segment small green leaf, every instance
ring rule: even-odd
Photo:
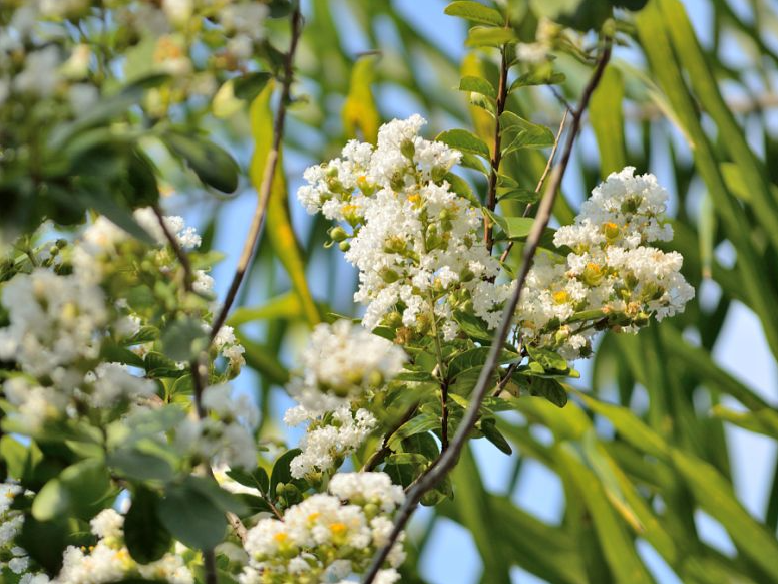
[[[232,469],[226,473],[228,476],[237,482],[245,486],[256,489],[263,493],[267,493],[270,485],[270,480],[267,472],[263,467],[259,467],[253,471],[249,472],[239,469]]]
[[[160,559],[169,550],[171,542],[171,536],[162,524],[157,514],[157,505],[158,497],[150,490],[140,487],[133,494],[130,508],[126,514],[123,528],[125,544],[132,558],[140,564],[147,564]]]
[[[237,98],[251,101],[263,90],[272,76],[269,72],[253,72],[234,79],[234,93]]]
[[[465,76],[460,81],[459,90],[464,91],[475,92],[494,99],[498,95],[493,85],[487,80],[483,78],[474,76]]]
[[[490,155],[488,146],[479,138],[467,130],[461,129],[452,129],[440,133],[436,138],[437,141],[442,141],[454,149],[467,153],[475,154],[488,160]]]
[[[494,335],[483,320],[475,316],[465,312],[456,312],[454,316],[462,331],[472,339],[482,342],[492,342]]]
[[[477,26],[470,29],[465,44],[468,47],[492,46],[496,47],[510,43],[515,42],[517,39],[513,30],[508,28],[498,28]]]
[[[422,412],[406,422],[393,434],[388,444],[390,448],[395,449],[398,444],[404,439],[419,433],[426,432],[440,427],[440,417],[430,412]]]
[[[300,454],[302,450],[296,449],[292,449],[283,454],[276,460],[272,469],[268,493],[272,497],[276,496],[276,486],[280,483],[288,483],[293,481],[290,468],[291,461]]]
[[[207,348],[209,342],[207,334],[200,321],[192,318],[181,318],[166,326],[161,335],[161,342],[165,355],[175,361],[188,361],[196,357]]]
[[[501,27],[505,24],[505,18],[496,10],[474,1],[454,1],[445,8],[444,13],[448,15],[460,17],[474,22]]]
[[[487,440],[493,444],[496,448],[505,454],[510,455],[512,454],[512,450],[508,442],[496,427],[496,422],[494,418],[483,418],[480,422],[480,428]]]
[[[70,495],[68,491],[58,478],[54,478],[47,482],[33,500],[31,512],[33,517],[39,521],[49,521],[67,513],[70,506]]]
[[[175,538],[187,546],[195,549],[210,550],[223,541],[227,525],[227,520],[224,512],[207,496],[187,483],[172,486],[166,493],[157,508],[157,513],[162,524],[171,534]]]
[[[201,136],[180,133],[171,131],[163,135],[163,140],[172,153],[184,160],[200,179],[204,183],[226,193],[234,193],[238,187],[240,169],[230,154],[213,142]]]
[[[557,84],[564,82],[566,78],[564,74],[560,72],[550,70],[546,71],[538,70],[534,70],[521,75],[512,82],[508,90],[509,93],[526,86],[546,85]]]
[[[143,481],[151,480],[166,481],[172,480],[174,473],[170,464],[167,460],[151,454],[133,449],[120,449],[107,456],[107,464],[121,475],[131,479]]]
[[[567,393],[559,382],[554,379],[536,377],[532,377],[528,381],[529,390],[531,395],[542,397],[557,406],[561,408],[565,406],[568,400]]]

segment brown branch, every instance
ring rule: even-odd
[[[274,124],[272,147],[266,161],[262,182],[258,193],[259,201],[232,281],[221,310],[215,320],[211,333],[211,340],[214,339],[225,322],[231,308],[234,303],[251,261],[255,253],[266,217],[268,204],[275,174],[279,159],[279,154],[283,138],[287,107],[290,100],[291,86],[293,79],[293,62],[303,24],[303,18],[298,4],[291,17],[292,25],[291,37],[289,50],[285,57],[284,64],[284,75],[280,100]]]
[[[561,185],[564,170],[569,162],[581,117],[601,79],[611,55],[612,39],[606,36],[604,48],[591,79],[583,91],[578,109],[574,112],[571,130],[568,135],[561,161],[552,174],[551,181],[544,194],[523,251],[522,266],[513,291],[504,309],[500,325],[495,333],[486,361],[481,371],[462,420],[449,447],[417,481],[408,490],[405,501],[397,513],[392,531],[385,545],[377,551],[362,584],[371,584],[424,494],[437,485],[456,464],[469,434],[478,418],[480,407],[491,386],[490,379],[498,364],[500,351],[512,326],[514,314],[542,234],[550,219],[554,201]]]
[[[565,124],[569,110],[567,107],[563,113],[554,141],[553,146],[542,174],[535,188],[534,193],[539,193],[551,168]],[[513,246],[514,241],[510,240],[501,255],[500,260],[501,264],[505,262]],[[528,203],[525,208],[522,217],[527,217],[532,207],[532,203]]]
[[[507,86],[508,60],[506,48],[504,44],[501,48],[501,59],[496,102],[495,125],[493,139],[493,150],[490,162],[490,172],[487,190],[487,207],[489,211],[494,211],[496,204],[496,194],[498,178],[498,173],[502,155],[500,117],[503,112],[507,98]],[[493,246],[493,228],[491,218],[485,214],[484,219],[484,240],[487,250],[490,254]]]

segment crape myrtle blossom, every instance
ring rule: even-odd
[[[331,238],[339,242],[347,260],[359,270],[359,287],[354,299],[368,306],[362,324],[371,330],[380,324],[402,325],[423,333],[435,326],[446,340],[453,340],[459,330],[452,310],[472,302],[472,311],[492,328],[499,322],[501,305],[509,291],[508,287],[493,283],[499,272],[499,262],[488,254],[479,234],[483,219],[480,209],[452,190],[446,174],[460,161],[461,154],[441,142],[431,141],[417,135],[425,120],[418,114],[404,120],[396,119],[380,127],[377,146],[352,140],[344,147],[341,158],[306,170],[305,178],[309,184],[300,188],[297,197],[310,214],[320,212],[327,218],[342,225],[330,230]]]
[[[10,508],[16,497],[34,497],[34,492],[26,491],[19,485],[12,482],[0,483],[0,557],[5,557],[6,561],[0,560],[0,580],[2,580],[2,573],[6,570],[19,577],[20,584],[45,584],[49,582],[48,576],[31,569],[31,561],[26,550],[14,544],[14,539],[22,529],[24,522],[24,515],[22,511]]]
[[[591,354],[591,339],[603,328],[594,324],[600,320],[623,332],[637,332],[653,315],[658,321],[682,311],[686,303],[694,297],[694,291],[680,272],[684,258],[677,252],[664,252],[648,244],[659,241],[671,241],[673,229],[663,218],[668,195],[652,175],[634,176],[634,167],[609,176],[583,205],[573,224],[561,227],[553,237],[556,248],[568,247],[570,251],[563,259],[547,253],[537,257],[528,278],[516,316],[524,344],[555,349],[567,360]]]
[[[404,489],[391,483],[389,476],[383,473],[342,473],[334,476],[328,487],[329,494],[316,494],[285,511],[283,521],[273,518],[263,519],[248,532],[245,547],[250,557],[250,563],[240,578],[241,584],[261,584],[293,582],[301,584],[310,584],[339,581],[345,583],[350,575],[363,573],[376,550],[388,542],[388,537],[393,527],[392,514],[404,501]],[[378,581],[391,584],[400,580],[396,569],[405,559],[401,538],[393,547],[387,560],[390,567],[381,571]]]
[[[52,584],[97,584],[108,583],[133,577],[167,582],[171,584],[193,584],[194,578],[179,553],[165,553],[161,559],[146,565],[137,563],[130,555],[123,541],[123,532],[124,516],[112,509],[105,509],[90,521],[91,533],[99,538],[97,543],[88,549],[69,546],[64,552],[62,568],[57,577],[52,580]]]
[[[302,452],[291,463],[292,477],[299,478],[318,472],[327,472],[340,465],[345,457],[356,450],[377,426],[377,419],[368,409],[360,406],[374,389],[378,388],[399,374],[407,357],[400,347],[346,320],[339,320],[332,325],[320,324],[313,331],[309,345],[301,355],[302,374],[291,381],[287,387],[290,394],[299,403],[286,412],[284,421],[292,426],[308,423],[307,431],[300,444]]]

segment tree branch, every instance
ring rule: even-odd
[[[211,341],[215,338],[224,323],[235,300],[258,244],[266,216],[268,203],[279,158],[279,154],[283,138],[287,107],[290,100],[291,85],[293,81],[293,65],[294,57],[303,26],[303,18],[298,4],[291,16],[292,27],[290,45],[284,61],[284,75],[280,100],[274,124],[273,139],[272,146],[266,161],[262,182],[258,193],[259,202],[255,213],[232,281],[221,310],[214,321],[211,333]]]
[[[574,112],[572,124],[559,165],[555,168],[541,202],[523,251],[523,258],[521,270],[517,278],[513,292],[504,309],[501,322],[495,334],[484,366],[481,370],[469,404],[448,449],[436,461],[408,490],[405,501],[395,517],[393,529],[386,544],[376,553],[362,584],[372,584],[392,548],[424,494],[438,484],[455,465],[471,430],[478,419],[480,407],[491,386],[490,379],[498,364],[500,351],[513,323],[513,317],[542,234],[550,219],[554,201],[559,190],[564,172],[569,162],[582,114],[601,79],[611,55],[612,39],[606,36],[603,52],[598,60],[593,74],[582,94],[578,109]]]
[[[494,211],[496,204],[496,193],[498,178],[498,173],[502,155],[501,140],[500,116],[503,112],[507,98],[507,85],[508,63],[506,48],[504,44],[501,48],[501,57],[499,78],[496,101],[495,126],[493,140],[493,150],[490,162],[490,172],[487,190],[487,207],[489,211]],[[484,219],[484,240],[487,250],[490,254],[493,246],[493,226],[490,218],[485,214]]]

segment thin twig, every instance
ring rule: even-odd
[[[298,4],[292,15],[292,30],[289,50],[285,57],[281,96],[274,124],[273,139],[272,146],[266,161],[262,182],[258,193],[259,202],[255,213],[232,281],[221,310],[215,319],[211,333],[211,340],[214,339],[225,322],[231,308],[234,303],[251,261],[255,253],[266,217],[268,204],[275,174],[279,159],[279,154],[283,138],[287,107],[290,100],[291,86],[293,79],[293,62],[295,53],[301,33],[303,24],[302,15]]]
[[[570,159],[582,114],[587,107],[592,94],[598,85],[611,55],[612,39],[606,36],[604,48],[591,79],[583,91],[578,109],[574,112],[572,124],[559,165],[555,168],[540,204],[523,252],[522,266],[513,291],[504,309],[500,325],[495,333],[485,364],[481,370],[467,408],[447,451],[441,455],[425,473],[420,476],[407,492],[405,501],[395,517],[393,529],[384,546],[376,553],[362,584],[371,584],[374,580],[395,543],[424,494],[438,484],[455,465],[471,430],[478,419],[480,407],[491,386],[489,382],[498,364],[500,351],[513,323],[513,317],[542,234],[550,219],[554,201],[559,190],[564,172]]]
[[[502,155],[500,117],[503,112],[507,98],[507,86],[508,60],[506,48],[504,44],[501,48],[501,59],[496,102],[495,125],[493,139],[493,150],[490,162],[490,172],[487,190],[487,207],[489,211],[494,211],[496,204],[496,194],[498,179],[498,173]],[[485,214],[484,219],[484,240],[487,250],[490,254],[493,246],[493,228],[491,218]]]
[[[193,273],[188,256],[166,224],[161,209],[155,205],[153,211],[165,237],[183,269],[184,273],[184,288],[187,293],[192,293]],[[193,384],[193,402],[199,419],[205,418],[207,413],[202,402],[202,395],[207,383],[207,370],[201,363],[200,359],[192,359],[189,364],[190,373]],[[204,564],[206,572],[206,579],[209,584],[217,582],[215,555],[214,550],[203,550]],[[227,520],[241,541],[246,542],[247,530],[238,516],[231,512],[227,512]],[[210,465],[206,463],[205,472],[209,477],[214,478],[213,470]]]
[[[535,188],[534,193],[539,193],[551,168],[565,124],[569,110],[566,108],[563,113],[554,141],[551,151],[542,174]],[[505,262],[513,246],[514,242],[510,240],[499,258],[501,263]],[[532,203],[528,203],[525,207],[522,217],[527,217],[532,207]]]

